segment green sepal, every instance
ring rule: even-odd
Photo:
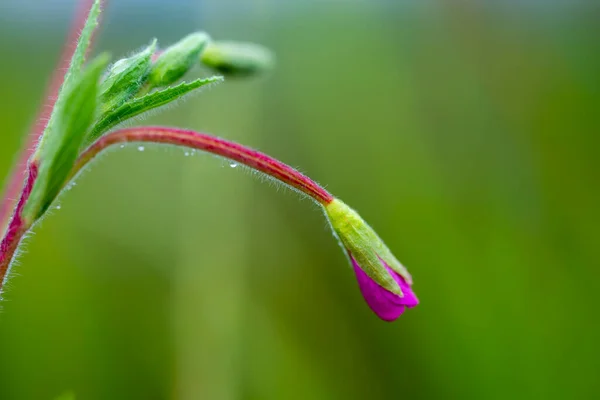
[[[154,39],[151,44],[142,51],[128,58],[122,59],[112,65],[100,86],[100,98],[101,104],[100,109],[103,114],[120,106],[139,92],[147,77],[150,70],[152,56],[156,49],[156,39]]]
[[[84,142],[87,144],[98,138],[104,133],[118,124],[143,113],[169,103],[199,88],[209,84],[221,82],[223,78],[219,76],[209,77],[211,78],[199,79],[188,83],[184,82],[176,86],[157,91],[138,98],[133,99],[122,105],[115,110],[101,116]]]
[[[96,115],[99,79],[109,60],[108,54],[102,54],[92,61],[88,67],[72,79],[71,84],[64,88],[64,100],[60,108],[56,109],[54,124],[45,131],[46,141],[39,147],[39,166],[38,175],[24,210],[24,217],[30,221],[34,221],[43,215],[60,191],[78,155],[79,149],[84,138]]]
[[[340,200],[336,198],[324,208],[334,231],[344,249],[354,258],[359,266],[367,275],[381,286],[393,293],[402,295],[401,289],[382,263],[383,261],[393,270],[404,278],[409,284],[413,281],[405,267],[395,258],[389,249],[370,226],[361,218],[359,214]]]
[[[43,146],[46,139],[46,132],[53,130],[52,126],[54,125],[56,117],[55,114],[63,105],[65,100],[64,92],[72,83],[80,73],[86,58],[86,54],[90,46],[94,31],[98,24],[98,18],[100,14],[100,0],[95,0],[87,17],[86,22],[77,43],[76,48],[71,59],[69,67],[65,75],[62,86],[59,91],[57,100],[53,111],[48,122],[46,129],[40,139],[37,149],[33,156],[34,160],[38,158],[40,154],[40,150]]]
[[[218,41],[210,43],[201,55],[201,62],[207,66],[214,69],[220,73],[231,76],[247,76],[257,74],[272,69],[274,62],[274,57],[271,51],[260,45],[252,43],[228,41]]]
[[[151,88],[168,86],[183,77],[192,67],[198,63],[199,56],[211,38],[205,32],[197,32],[187,36],[175,44],[165,49],[155,62],[150,71],[148,82]]]

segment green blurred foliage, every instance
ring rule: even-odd
[[[323,2],[288,10],[271,0],[247,2],[243,15],[213,13],[200,2],[196,24],[163,22],[183,11],[175,9],[154,25],[150,7],[125,29],[116,25],[117,16],[108,13],[97,50],[130,51],[155,36],[166,42],[202,28],[216,38],[250,40],[268,45],[279,57],[273,74],[250,81],[232,80],[143,122],[183,126],[210,132],[259,148],[307,172],[360,212],[411,271],[422,304],[391,325],[380,321],[364,305],[351,271],[315,205],[269,187],[220,159],[172,148],[118,149],[105,155],[60,199],[60,207],[33,230],[8,289],[0,318],[0,399],[50,399],[70,390],[80,399],[419,399],[594,398],[600,390],[600,327],[596,319],[600,250],[596,223],[600,221],[599,150],[600,63],[598,5],[582,2],[526,6],[517,2],[425,2],[420,5],[372,1]],[[61,33],[41,35],[27,26],[1,25],[0,175],[6,176],[42,95],[42,88],[59,53]]]

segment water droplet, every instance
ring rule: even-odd
[[[58,204],[55,208],[58,210],[62,209],[61,208],[60,204],[59,206]]]
[[[233,162],[231,164],[230,162],[230,166],[231,168],[235,168],[239,165],[237,163]]]
[[[190,153],[189,152],[185,152],[185,154],[184,154],[186,157],[190,155]]]
[[[138,149],[140,151],[144,151],[145,149],[145,147],[143,146],[139,146]]]
[[[120,148],[124,148],[125,146],[126,145],[122,144],[121,143]]]

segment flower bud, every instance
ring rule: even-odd
[[[412,279],[405,267],[397,260],[371,227],[362,219],[358,213],[339,200],[335,199],[325,206],[325,210],[334,231],[350,260],[356,274],[361,292],[370,308],[382,319],[388,321],[395,320],[405,311],[406,307],[414,307],[419,303],[411,288]]]
[[[200,32],[191,34],[181,40],[177,43],[164,50],[159,56],[152,67],[149,77],[149,84],[153,87],[167,86],[175,82],[185,75],[198,61],[200,54],[211,39],[206,33]]]
[[[104,78],[100,86],[101,99],[102,103],[102,114],[118,107],[123,104],[138,92],[148,75],[151,64],[151,58],[155,51],[156,47],[156,40],[152,40],[154,41],[144,50],[128,58],[122,59],[113,64]]]
[[[202,63],[225,75],[236,76],[246,76],[260,73],[271,69],[274,63],[274,57],[271,51],[264,47],[256,44],[250,43],[227,41],[211,42],[202,54],[201,59]]]

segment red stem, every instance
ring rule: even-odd
[[[2,232],[21,190],[23,190],[23,183],[26,173],[29,168],[29,160],[36,148],[39,139],[45,129],[55,104],[61,86],[64,80],[64,75],[69,66],[72,57],[75,50],[78,37],[84,26],[89,12],[94,0],[80,0],[76,16],[69,30],[67,41],[64,47],[57,66],[54,70],[48,87],[46,91],[45,100],[42,106],[35,124],[27,138],[26,144],[12,173],[5,187],[4,194],[0,203],[0,232]]]
[[[3,238],[0,244],[0,291],[2,288],[7,272],[16,250],[23,236],[31,226],[33,221],[25,220],[22,216],[22,211],[30,194],[38,172],[38,167],[36,163],[31,163],[28,172],[28,176],[16,208]]]
[[[233,160],[271,176],[309,196],[320,203],[326,205],[333,201],[333,196],[315,182],[291,167],[265,154],[233,142],[205,134],[183,129],[160,127],[134,127],[120,130],[107,134],[96,141],[80,156],[73,169],[69,180],[74,176],[99,153],[106,148],[117,143],[134,142],[145,142],[169,144],[198,149]]]

